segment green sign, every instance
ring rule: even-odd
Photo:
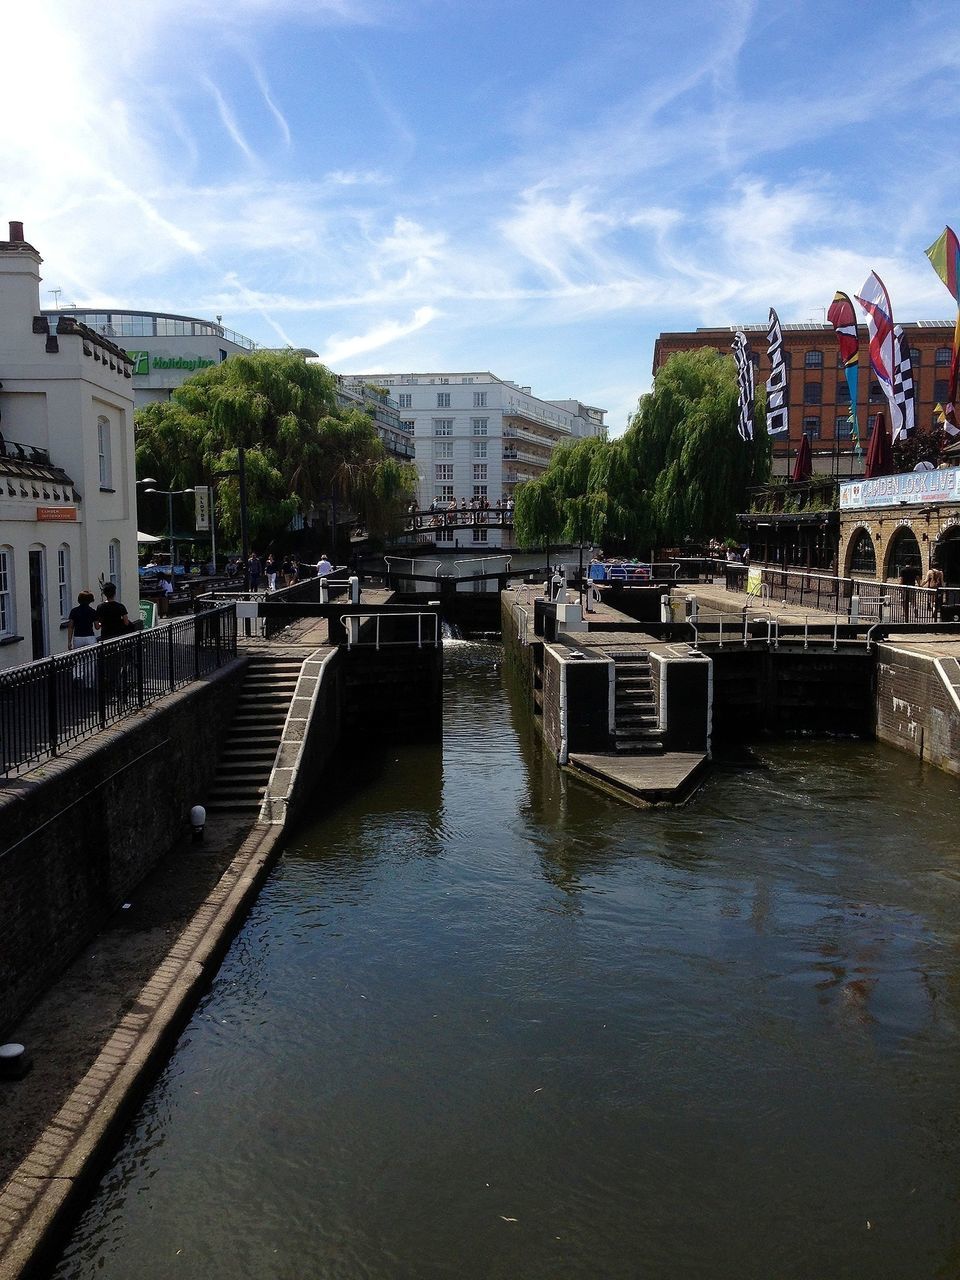
[[[218,361],[198,356],[179,356],[175,357],[159,356],[151,357],[150,352],[141,350],[128,350],[127,355],[134,361],[133,376],[149,376],[151,371],[181,369],[191,372],[213,366]]]
[[[139,611],[144,629],[151,629],[156,626],[157,612],[157,608],[155,603],[151,601],[139,600]]]

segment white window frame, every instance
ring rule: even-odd
[[[473,480],[476,482],[486,482],[488,479],[488,467],[487,463],[473,463]]]
[[[438,418],[433,420],[433,432],[434,436],[441,437],[452,436],[453,432],[453,419],[442,419]]]
[[[434,443],[434,460],[451,460],[453,457],[453,439],[448,440],[439,440]]]
[[[61,620],[67,619],[72,607],[70,548],[68,544],[64,543],[57,548],[57,565],[58,599]]]
[[[453,483],[454,477],[454,473],[453,462],[448,463],[439,463],[435,464],[435,484]]]
[[[108,569],[107,580],[112,582],[116,586],[118,595],[120,591],[121,563],[120,544],[118,540],[112,539],[108,545]]]
[[[488,528],[484,525],[476,525],[473,529],[473,543],[486,543],[488,540]]]
[[[438,392],[436,396],[437,403],[436,408],[449,408],[451,404],[451,397],[449,392]]]
[[[472,418],[472,434],[484,436],[488,435],[488,418]]]
[[[487,441],[485,440],[474,440],[472,443],[472,456],[476,459],[486,459],[488,455],[487,450]]]
[[[10,545],[0,546],[0,636],[16,635],[16,603],[14,587],[14,551]]]
[[[412,393],[399,393],[398,400],[398,408],[412,408]]]
[[[99,483],[101,489],[112,489],[111,427],[110,420],[106,416],[100,415],[97,421],[98,450],[99,462]]]
[[[435,486],[435,501],[449,504],[454,498],[454,486],[451,484],[439,484]]]
[[[473,396],[473,408],[485,408],[487,405],[487,395],[486,391],[474,391]]]

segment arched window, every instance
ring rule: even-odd
[[[72,600],[70,554],[70,548],[68,544],[62,542],[57,551],[57,571],[59,616],[62,620],[67,618],[72,608]]]
[[[873,537],[867,529],[859,528],[850,544],[848,574],[856,574],[868,578],[876,578],[876,557]]]
[[[909,566],[918,571],[918,575],[922,570],[922,564],[920,548],[916,537],[911,528],[903,527],[896,532],[891,540],[887,558],[886,579],[898,579],[905,567]]]
[[[0,635],[7,636],[16,634],[16,620],[14,586],[14,554],[12,546],[0,546]]]
[[[121,566],[120,549],[120,544],[118,540],[113,540],[109,543],[108,550],[108,580],[112,582],[117,588],[118,594],[120,591]]]
[[[821,369],[823,366],[823,354],[821,350],[809,350],[805,352],[804,361],[805,368],[810,369]]]

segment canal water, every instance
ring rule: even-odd
[[[721,764],[687,807],[638,812],[562,776],[543,752],[505,678],[498,646],[447,645],[444,745],[368,749],[322,785],[313,818],[292,842],[59,1261],[56,1277],[371,1280],[625,1278],[737,1280],[942,1277],[960,1274],[960,1095],[957,1090],[960,939],[957,783],[902,754],[854,741],[791,741]]]

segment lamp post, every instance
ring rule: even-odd
[[[250,551],[249,542],[245,458],[246,446],[240,445],[237,450],[238,456],[238,467],[234,469],[226,469],[213,472],[214,477],[227,477],[236,475],[238,479],[242,557],[244,572],[244,591],[250,591],[250,575],[249,562]]]
[[[168,500],[168,529],[170,548],[170,571],[172,575],[175,562],[175,545],[173,515],[173,497],[195,492],[191,487],[178,490],[163,490],[155,488],[148,488],[144,492],[166,495]]]

